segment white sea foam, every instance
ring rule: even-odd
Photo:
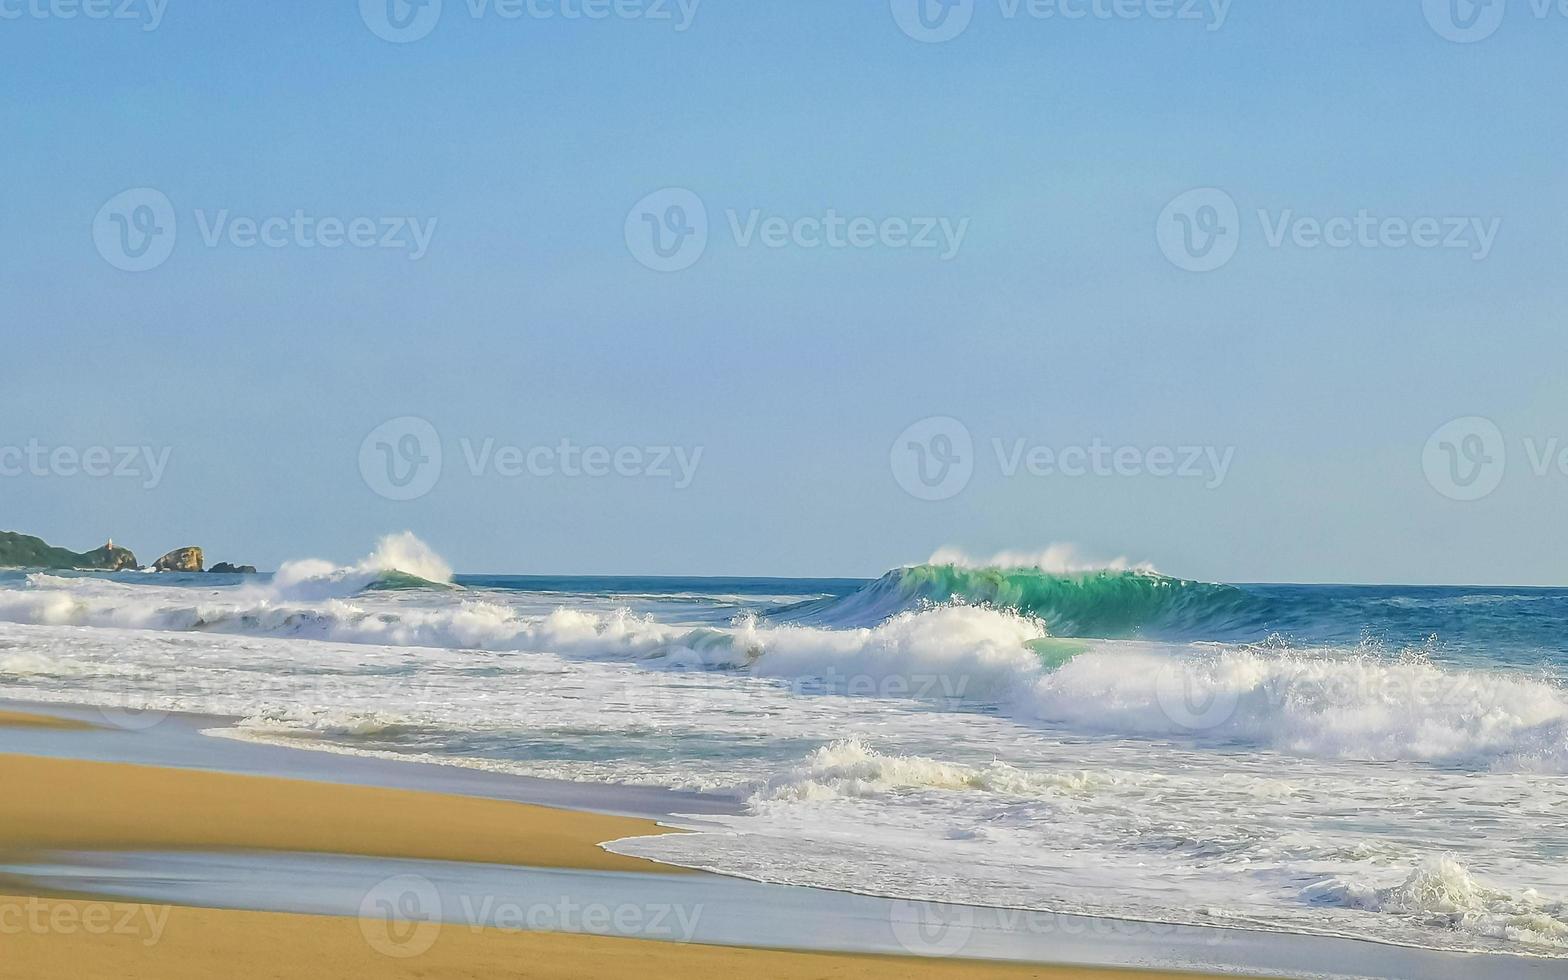
[[[1473,671],[1322,651],[1196,648],[1176,656],[1120,644],[1079,655],[1058,670],[1035,680],[1025,708],[1038,718],[1084,730],[1160,736],[1196,735],[1258,744],[1293,753],[1333,758],[1427,761],[1558,772],[1568,771],[1568,696],[1556,682],[1510,673]]]
[[[1026,645],[1047,635],[1043,623],[1008,611],[969,606],[946,606],[897,615],[876,627],[844,630],[749,624],[738,630],[756,675],[782,678],[821,677],[833,683],[834,688],[869,694],[977,701],[1005,700],[1018,695],[1023,685],[1041,671],[1038,656]]]
[[[374,552],[359,563],[349,566],[338,566],[320,559],[304,559],[287,562],[281,566],[265,589],[281,598],[314,599],[351,595],[367,587],[386,572],[400,572],[434,583],[450,583],[453,575],[451,567],[430,547],[410,532],[381,537]]]
[[[1307,887],[1301,895],[1305,901],[1410,917],[1427,926],[1438,926],[1487,937],[1538,946],[1568,947],[1568,903],[1548,900],[1529,888],[1518,895],[1480,883],[1459,861],[1447,854],[1428,858],[1398,884],[1380,887],[1364,879],[1329,879]]]
[[[918,756],[891,755],[878,752],[861,739],[841,739],[814,751],[805,762],[752,795],[753,805],[782,800],[823,800],[841,797],[874,797],[892,793],[934,790],[950,792],[977,791],[1021,797],[1034,797],[1060,793],[1081,794],[1089,793],[1106,778],[1087,771],[1069,773],[1029,772],[996,760],[985,766],[970,766]]]
[[[940,548],[933,553],[925,564],[934,565],[952,565],[964,568],[1035,569],[1052,574],[1072,574],[1096,571],[1133,571],[1157,573],[1157,569],[1149,562],[1134,562],[1124,557],[1105,560],[1092,560],[1081,555],[1077,546],[1065,543],[1054,543],[1038,551],[1005,550],[985,557],[976,557],[960,548],[949,546]]]
[[[413,647],[547,653],[586,659],[634,661],[655,669],[738,671],[842,694],[934,701],[951,706],[992,706],[1055,729],[1142,737],[1218,739],[1315,757],[1425,762],[1552,773],[1568,773],[1568,694],[1555,681],[1506,671],[1465,670],[1413,659],[1308,649],[1162,645],[1127,641],[1093,641],[1055,670],[1045,668],[1031,645],[1047,635],[1042,622],[1009,611],[961,604],[901,613],[872,628],[840,629],[770,624],[749,617],[722,629],[671,625],[624,609],[607,611],[562,607],[541,615],[521,613],[494,595],[423,593],[408,597],[361,594],[300,598],[338,592],[391,568],[442,577],[444,568],[411,536],[386,541],[374,557],[350,567],[291,567],[282,585],[196,590],[34,574],[22,590],[0,590],[0,619],[22,623],[222,633]]]
[[[628,846],[654,857],[775,881],[1032,908],[1095,911],[1213,924],[1193,909],[1222,908],[1234,920],[1440,946],[1563,952],[1551,938],[1568,885],[1548,829],[1568,804],[1562,779],[1356,759],[1425,759],[1413,747],[1448,746],[1439,761],[1471,760],[1493,769],[1517,768],[1520,745],[1550,745],[1556,687],[1534,678],[1319,651],[1094,642],[1053,673],[1029,649],[1044,633],[1034,620],[993,609],[945,606],[902,614],[873,629],[827,630],[746,620],[721,629],[667,623],[627,610],[524,604],[501,593],[419,590],[301,601],[259,596],[246,590],[47,577],[0,593],[0,608],[27,593],[53,593],[72,610],[65,625],[0,625],[0,695],[135,707],[197,710],[239,717],[247,737],[371,756],[444,762],[513,773],[726,791],[749,810],[721,821],[725,834],[677,835]],[[1445,886],[1401,885],[1433,850],[1453,848],[1478,888],[1469,914],[1440,911]],[[1183,727],[1193,709],[1170,692],[1201,704],[1235,691],[1234,712],[1205,731]],[[1449,698],[1429,698],[1415,679],[1460,677]],[[191,624],[82,629],[82,620]],[[940,679],[929,698],[905,682],[921,675]],[[1297,759],[1235,746],[1241,742],[1300,751]],[[1319,896],[1301,897],[1304,882],[1336,882]]]

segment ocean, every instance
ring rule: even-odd
[[[1141,570],[1047,571],[931,565],[898,568],[875,580],[832,579],[456,576],[427,546],[402,535],[354,567],[302,560],[263,576],[0,572],[0,698],[99,705],[106,723],[145,729],[173,710],[232,716],[227,737],[577,781],[666,786],[727,798],[734,813],[703,816],[702,832],[618,842],[615,850],[740,877],[905,898],[1345,936],[1433,948],[1568,956],[1568,589],[1206,584]]]

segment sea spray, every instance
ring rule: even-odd
[[[271,581],[258,589],[269,590],[281,598],[303,599],[336,597],[350,595],[390,578],[395,584],[451,584],[452,568],[429,546],[409,532],[382,537],[372,554],[353,566],[340,566],[318,559],[304,559],[287,562],[281,566]]]

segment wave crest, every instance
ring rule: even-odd
[[[791,622],[838,627],[873,625],[901,612],[949,602],[1000,607],[1043,621],[1054,636],[1128,637],[1146,634],[1175,635],[1195,631],[1257,627],[1266,613],[1265,603],[1238,587],[1183,580],[1137,569],[1053,573],[1036,568],[970,567],[957,564],[929,564],[896,569],[848,596],[808,602],[774,611],[773,616]]]
[[[353,566],[340,566],[318,559],[303,559],[286,562],[279,568],[268,587],[277,597],[298,600],[323,599],[351,595],[369,588],[410,588],[451,585],[454,570],[433,549],[410,532],[381,537],[373,554]]]

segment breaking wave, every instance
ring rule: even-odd
[[[1000,712],[1046,729],[1144,738],[1219,741],[1314,757],[1418,762],[1486,769],[1568,773],[1568,693],[1558,680],[1518,670],[1469,669],[1433,663],[1420,652],[1269,644],[1224,645],[1081,638],[1258,620],[1267,602],[1248,590],[1125,570],[1053,576],[1038,570],[921,566],[894,571],[848,597],[820,600],[720,627],[673,626],[630,611],[559,608],[547,614],[524,614],[492,595],[457,592],[391,598],[376,591],[394,585],[429,587],[451,582],[450,568],[412,534],[385,538],[372,556],[350,567],[310,561],[288,563],[271,582],[210,589],[168,588],[89,578],[29,575],[26,588],[0,590],[0,620],[29,624],[190,631],[440,649],[546,653],[575,658],[635,662],[648,669],[740,672],[793,685],[801,692],[930,701],[948,710]]]
[[[1093,637],[1173,636],[1201,632],[1208,634],[1260,628],[1271,611],[1268,603],[1240,588],[1173,578],[1145,570],[1113,569],[1063,573],[1046,572],[1038,568],[973,567],[957,564],[928,564],[895,569],[849,596],[808,601],[772,612],[781,621],[835,627],[869,626],[899,613],[951,602],[1004,608],[1043,621],[1054,636]]]
[[[1333,878],[1308,886],[1301,896],[1306,902],[1409,917],[1420,924],[1536,946],[1568,948],[1568,903],[1546,899],[1530,888],[1516,894],[1482,884],[1455,858],[1444,855],[1427,859],[1399,884],[1382,887],[1361,879]]]
[[[339,566],[317,559],[306,559],[287,562],[279,568],[266,588],[279,599],[321,599],[346,596],[368,589],[389,590],[428,587],[451,587],[453,570],[433,549],[409,532],[383,537],[372,554],[353,566]]]

